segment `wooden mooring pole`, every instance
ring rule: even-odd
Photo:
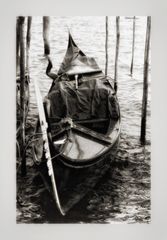
[[[106,34],[105,49],[106,56],[105,69],[105,76],[107,76],[108,72],[108,16],[106,16],[105,20],[106,26],[105,24],[106,28]]]
[[[49,37],[50,22],[50,18],[46,16],[44,16],[43,19],[43,33],[44,49],[44,53],[45,55],[49,55],[50,53]]]
[[[132,47],[132,57],[130,70],[130,74],[133,75],[133,69],[134,55],[135,40],[135,26],[136,28],[135,23],[136,19],[134,15],[133,20],[133,32]]]
[[[16,74],[17,74],[19,67],[19,61],[20,55],[19,57],[20,51],[19,53],[20,49],[20,25],[19,20],[20,22],[19,18],[17,18],[16,23]]]
[[[26,43],[26,70],[28,74],[29,77],[29,53],[30,47],[31,35],[31,31],[32,17],[30,16],[28,16],[27,21],[27,28]]]
[[[118,15],[116,18],[116,46],[115,61],[115,69],[114,84],[114,88],[117,93],[117,90],[118,86],[117,81],[117,77],[118,61],[119,51],[120,35],[120,28],[119,24],[120,22],[120,18]]]
[[[143,81],[143,91],[142,108],[141,125],[141,129],[140,140],[142,145],[144,145],[146,140],[146,128],[147,112],[147,108],[148,90],[148,81],[149,63],[149,55],[150,41],[151,23],[151,18],[149,15],[147,18],[146,41],[145,42],[144,64],[144,71],[143,76],[144,74]]]
[[[26,166],[25,147],[25,53],[24,34],[24,25],[25,17],[19,17],[20,41],[20,110],[21,114],[20,118],[21,120],[20,124],[21,128],[21,140],[20,138],[21,150],[22,161],[21,168],[21,173],[23,176],[26,175]]]

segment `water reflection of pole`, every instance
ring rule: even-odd
[[[50,18],[46,16],[44,16],[43,19],[43,33],[44,49],[44,53],[45,55],[49,55],[50,53],[49,37],[50,22]]]
[[[151,22],[151,18],[149,15],[147,18],[146,41],[145,42],[144,64],[144,69],[143,86],[143,91],[142,108],[141,126],[141,133],[140,138],[141,144],[143,144],[144,146],[146,139],[146,126],[147,108],[148,90],[148,81],[149,63],[149,54],[150,40]]]
[[[20,29],[19,33],[20,51],[20,110],[21,108],[20,112],[21,116],[20,115],[21,121],[20,125],[21,127],[21,154],[22,158],[21,171],[22,175],[25,175],[26,173],[26,160],[24,151],[25,145],[25,53],[24,36],[24,23],[25,17],[19,17],[19,29]]]
[[[120,36],[120,28],[119,24],[120,22],[120,18],[118,15],[116,18],[116,46],[115,61],[115,69],[114,84],[114,88],[117,93],[117,77],[118,61],[119,50]]]
[[[105,49],[106,57],[105,70],[105,74],[107,77],[108,71],[108,17],[107,15],[105,20],[107,21],[105,21],[106,25],[106,36]]]
[[[135,21],[136,19],[134,15],[133,20],[133,34],[132,47],[132,57],[130,71],[131,76],[133,73],[133,67],[134,57],[134,53],[135,39]]]
[[[26,69],[28,73],[29,76],[29,52],[30,48],[31,34],[31,29],[32,17],[28,16],[27,21],[27,28],[26,43]]]

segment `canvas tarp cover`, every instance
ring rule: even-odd
[[[74,120],[80,120],[106,118],[114,118],[112,119],[118,118],[119,111],[117,101],[113,90],[105,80],[93,79],[95,80],[85,81],[80,84],[77,90],[75,88],[75,81],[66,81],[56,82],[52,88],[48,95],[48,100],[49,98],[51,104],[50,107],[50,111],[51,117],[65,118],[68,117],[72,118]]]
[[[101,72],[101,70],[98,66],[94,58],[79,55],[75,58],[74,56],[66,58],[64,60],[60,68],[59,73],[59,74],[66,73],[67,75],[71,75],[92,73]]]

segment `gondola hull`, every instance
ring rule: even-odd
[[[116,141],[109,151],[104,154],[100,159],[96,159],[93,164],[85,167],[73,168],[64,163],[63,159],[60,157],[52,161],[53,165],[54,173],[56,180],[57,184],[57,188],[62,208],[65,213],[69,212],[76,204],[92,190],[93,190],[96,185],[105,174],[110,167],[112,162],[113,162],[119,145],[119,136]],[[54,198],[52,190],[51,182],[50,178],[48,174],[48,170],[47,165],[44,159],[40,164],[36,164],[36,168],[39,173],[42,177],[42,178],[50,193],[50,197]],[[33,152],[34,162],[39,161],[33,147]],[[52,155],[55,155],[55,152],[52,152]]]

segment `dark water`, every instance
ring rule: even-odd
[[[57,213],[52,200],[48,195],[46,188],[42,182],[36,183],[35,177],[36,173],[33,167],[33,163],[31,153],[31,148],[27,148],[27,175],[24,179],[20,175],[20,170],[18,166],[17,187],[17,223],[57,223],[61,222],[70,223],[145,223],[150,223],[150,168],[151,164],[150,149],[150,88],[149,90],[147,136],[147,143],[143,148],[139,142],[142,92],[144,46],[145,37],[146,17],[141,17],[137,18],[136,29],[136,44],[134,64],[134,73],[133,78],[129,76],[129,72],[131,55],[132,31],[132,19],[122,17],[120,29],[121,33],[119,63],[118,76],[118,95],[122,117],[122,130],[120,144],[115,161],[105,176],[100,180],[95,189],[88,194],[82,201],[71,210],[67,216],[62,217]],[[95,56],[99,66],[104,69],[105,61],[104,42],[105,44],[105,26],[104,17],[51,17],[51,34],[50,38],[51,46],[51,53],[55,66],[56,70],[63,58],[66,48],[68,35],[67,30],[67,25],[72,29],[73,37],[81,48],[90,56]],[[27,134],[31,135],[33,131],[33,127],[37,118],[37,109],[33,83],[33,79],[37,78],[43,97],[47,92],[51,83],[50,79],[46,77],[45,72],[47,63],[43,55],[42,28],[42,24],[40,16],[33,19],[31,48],[30,57],[30,72],[31,76],[30,93],[30,109],[27,121]],[[109,75],[113,76],[114,70],[115,38],[115,17],[109,17]],[[17,162],[19,164],[19,158]]]

